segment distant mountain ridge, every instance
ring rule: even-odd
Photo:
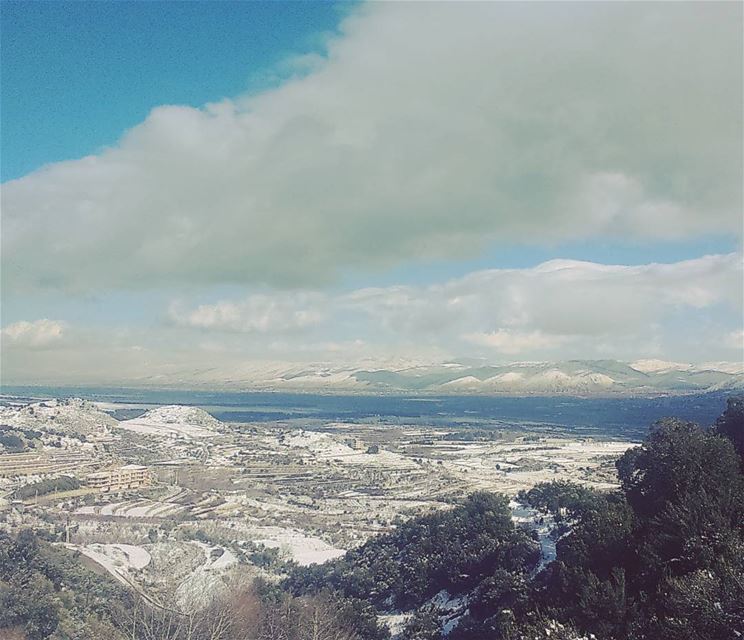
[[[212,369],[194,372],[175,372],[140,380],[141,384],[223,388],[264,391],[367,393],[404,393],[408,392],[446,394],[634,394],[687,393],[744,389],[744,364],[719,362],[697,365],[656,360],[641,360],[630,363],[613,360],[574,360],[555,362],[524,362],[490,365],[467,360],[434,364],[402,363],[363,366],[328,364],[249,363],[237,370],[227,373]]]
[[[475,367],[451,368],[422,372],[411,370],[397,372],[381,371],[363,371],[352,374],[357,381],[407,390],[428,390],[493,393],[556,393],[649,392],[686,392],[744,388],[744,374],[685,365],[684,367],[661,368],[651,371],[640,370],[629,364],[612,360],[576,360],[563,362],[529,363]]]

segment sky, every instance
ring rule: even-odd
[[[741,3],[589,3],[11,2],[0,3],[2,231],[2,383],[114,384],[207,369],[227,378],[248,364],[321,362],[365,366],[398,366],[472,357],[489,362],[608,358],[627,360],[651,358],[687,362],[742,361],[744,345],[742,306],[742,9]]]

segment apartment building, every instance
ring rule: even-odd
[[[100,489],[103,492],[135,488],[143,486],[148,486],[151,482],[151,477],[148,468],[145,466],[131,464],[89,474],[86,477],[86,483],[91,487]]]

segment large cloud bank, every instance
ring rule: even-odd
[[[737,254],[710,256],[676,263],[626,266],[556,259],[528,269],[489,269],[433,285],[366,288],[338,294],[277,293],[272,296],[262,294],[235,301],[228,300],[187,309],[172,307],[169,314],[176,325],[213,333],[259,334],[265,342],[265,335],[302,342],[312,332],[354,337],[386,345],[407,341],[444,347],[452,353],[462,353],[470,343],[492,355],[530,355],[550,353],[564,356],[597,355],[630,356],[643,353],[650,343],[658,343],[649,351],[657,351],[666,339],[678,340],[680,330],[688,334],[687,340],[702,340],[701,325],[727,327],[742,307],[742,258]],[[681,328],[673,326],[680,317],[686,319]]]
[[[3,186],[3,277],[5,291],[45,288],[85,291],[192,283],[262,283],[285,286],[316,286],[333,280],[343,268],[370,269],[420,257],[459,257],[495,241],[534,243],[600,236],[673,239],[704,233],[740,233],[741,208],[741,3],[435,3],[379,3],[363,6],[348,17],[310,71],[270,91],[200,108],[161,106],[114,147],[94,156],[53,165]]]
[[[83,326],[66,326],[51,320],[12,323],[2,331],[5,370],[20,380],[55,380],[61,370],[79,381],[152,378],[154,384],[164,375],[170,380],[207,371],[211,379],[234,379],[259,362],[331,362],[367,367],[400,366],[404,363],[436,363],[452,357],[471,356],[494,362],[521,359],[618,358],[628,360],[651,357],[676,358],[694,362],[717,360],[742,361],[742,258],[740,254],[714,255],[675,263],[628,266],[555,259],[528,269],[488,269],[429,285],[405,285],[337,291],[263,291],[211,303],[183,299],[170,303],[160,326],[114,330],[93,329]]]

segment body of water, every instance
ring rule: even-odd
[[[601,397],[531,396],[524,397],[490,396],[332,395],[224,391],[103,388],[87,387],[2,387],[0,391],[5,398],[35,399],[77,397],[122,406],[114,413],[119,419],[135,417],[151,406],[176,404],[200,407],[225,422],[321,421],[368,421],[378,419],[383,422],[451,426],[503,427],[511,425],[553,426],[561,430],[576,429],[591,435],[596,432],[631,438],[642,438],[651,423],[663,417],[673,416],[707,425],[712,424],[725,408],[727,393],[654,397]]]

